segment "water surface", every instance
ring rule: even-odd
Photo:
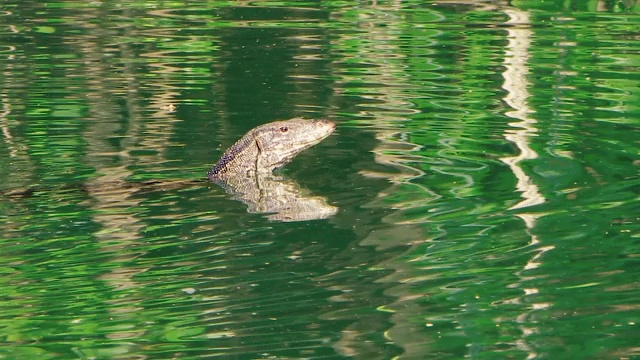
[[[228,359],[300,358],[413,359],[631,359],[640,356],[639,225],[640,69],[637,2],[462,1],[286,2],[211,2],[207,3],[107,2],[28,4],[6,1],[0,12],[0,189],[0,297],[0,356],[9,359],[190,359],[218,357]],[[203,177],[225,149],[255,125],[298,116],[330,119],[338,124],[336,133],[297,158],[280,173],[299,193],[320,198],[339,211],[327,219],[284,222],[254,211]],[[148,181],[185,186],[145,186]]]

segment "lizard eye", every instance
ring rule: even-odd
[[[284,126],[282,127],[280,127],[280,131],[283,133],[286,133],[288,131],[288,127]]]

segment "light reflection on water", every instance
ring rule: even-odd
[[[442,3],[429,7],[380,2],[355,8],[330,3],[328,8],[220,5],[216,8],[145,9],[53,8],[39,18],[60,20],[42,28],[27,6],[4,13],[0,121],[3,136],[0,179],[7,189],[35,187],[32,196],[2,198],[3,315],[0,319],[6,357],[83,358],[179,357],[288,358],[308,357],[405,358],[484,356],[527,357],[627,357],[636,355],[634,267],[638,176],[636,85],[634,43],[621,42],[591,27],[591,20],[543,22],[556,16],[548,12],[472,3]],[[252,213],[213,184],[198,182],[225,147],[258,123],[301,115],[338,121],[338,133],[300,156],[283,173],[341,210],[329,220],[282,223]],[[143,189],[130,181],[192,181],[189,186]],[[630,36],[624,22],[610,14],[597,20],[615,26],[615,35]],[[583,35],[603,41],[600,47]]]

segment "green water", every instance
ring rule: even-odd
[[[254,2],[242,1],[181,1],[30,2],[0,1],[0,359],[340,359],[640,359],[640,4],[636,1],[353,1]],[[299,116],[335,120],[337,132],[301,155],[281,173],[303,194],[316,197],[339,210],[327,219],[282,222],[253,211],[216,185],[203,182],[191,186],[142,187],[144,181],[172,182],[203,178],[224,150],[254,125]]]

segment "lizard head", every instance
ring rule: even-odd
[[[301,118],[294,118],[289,120],[272,122],[267,124],[262,125],[252,130],[259,152],[256,164],[259,171],[271,171],[287,164],[301,152],[317,144],[330,135],[335,130],[335,123],[327,120],[305,120]]]

